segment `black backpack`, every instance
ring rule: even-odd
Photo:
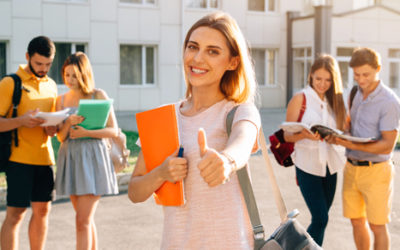
[[[18,146],[18,140],[17,129],[16,129],[4,132],[0,132],[0,172],[5,172],[11,153],[12,134],[14,133],[14,140],[15,146]],[[14,88],[12,100],[13,107],[12,112],[12,118],[17,116],[17,109],[20,102],[22,90],[22,85],[21,80],[19,76],[15,74],[11,74],[7,76],[9,76],[13,78],[14,82]]]

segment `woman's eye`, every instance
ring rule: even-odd
[[[186,47],[190,50],[195,50],[196,48],[197,47],[193,45],[189,45]]]
[[[209,50],[209,54],[212,55],[217,55],[220,53],[216,50]]]

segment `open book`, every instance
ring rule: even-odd
[[[306,124],[298,122],[283,122],[279,127],[285,131],[288,132],[295,133],[299,132],[303,129],[305,129],[312,133],[318,132],[321,136],[323,138],[329,135],[333,135],[340,138],[354,142],[364,143],[365,142],[370,142],[376,139],[372,138],[364,138],[347,135],[345,134],[341,131],[340,130],[331,128],[324,125],[316,124],[310,126]]]

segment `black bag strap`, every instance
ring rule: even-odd
[[[12,110],[12,114],[11,116],[12,118],[17,117],[17,109],[21,99],[22,91],[22,83],[20,78],[17,74],[13,73],[14,74],[7,75],[13,78],[14,84],[14,88],[12,100],[12,106],[13,104]],[[18,129],[15,129],[13,130],[14,134],[14,138],[15,146],[18,147]]]
[[[349,110],[351,109],[353,101],[358,89],[358,86],[356,85],[354,85],[351,90],[350,93],[349,98],[350,96],[349,101]]]
[[[264,242],[265,234],[264,229],[259,216],[259,212],[250,180],[247,169],[247,165],[236,172],[238,177],[239,182],[246,204],[252,226],[253,231],[254,243],[254,249],[257,249],[262,246]],[[234,116],[236,111],[239,106],[237,105],[231,109],[227,115],[226,122],[226,127],[228,138],[231,133],[232,125]]]

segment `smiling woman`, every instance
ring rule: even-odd
[[[232,57],[229,49],[225,41],[222,33],[214,29],[206,27],[200,27],[193,32],[184,51],[184,55],[185,75],[187,80],[193,88],[199,88],[207,86],[218,89],[220,81],[224,73],[228,70],[235,70],[238,64],[238,57],[236,56]]]
[[[319,245],[322,245],[326,226],[328,222],[328,213],[333,200],[336,188],[337,176],[337,172],[341,170],[344,165],[344,148],[327,143],[326,138],[320,133],[304,129],[299,132],[293,133],[285,131],[284,134],[285,141],[290,142],[295,142],[293,157],[296,168],[296,175],[299,187],[302,193],[304,199],[311,213],[312,219],[307,231]],[[345,118],[345,109],[342,94],[342,83],[339,68],[335,59],[329,55],[321,55],[315,59],[311,68],[308,79],[310,85],[292,98],[289,103],[286,115],[286,122],[296,122],[302,109],[304,113],[300,121],[309,126],[316,124],[320,124],[331,128],[343,130]],[[306,104],[305,112],[302,106],[305,98]]]
[[[187,90],[185,99],[174,104],[179,125],[180,143],[184,147],[185,157],[178,157],[178,151],[167,157],[161,165],[147,173],[142,153],[140,153],[129,185],[129,198],[134,202],[143,202],[166,181],[173,182],[184,180],[184,186],[186,202],[183,206],[178,207],[164,206],[164,231],[161,249],[253,249],[252,228],[236,174],[237,170],[245,166],[253,150],[257,150],[256,138],[260,127],[260,119],[258,111],[254,104],[255,88],[254,72],[245,40],[235,20],[226,13],[218,12],[203,17],[192,26],[186,36],[183,47],[183,61]],[[238,106],[229,139],[225,126],[227,114],[234,106]],[[223,232],[229,239],[222,237],[219,232]]]

